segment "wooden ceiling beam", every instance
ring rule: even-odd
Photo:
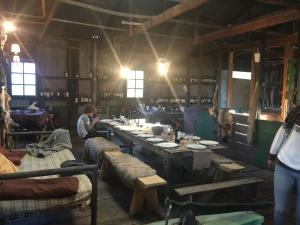
[[[59,0],[53,0],[49,10],[46,16],[45,20],[45,24],[39,36],[39,39],[41,39],[44,35],[46,32],[49,25],[58,6],[59,2]]]
[[[287,45],[294,44],[298,43],[299,37],[299,33],[297,32],[295,32],[291,34],[283,37],[274,38],[265,40],[264,42],[262,41],[254,41],[254,42],[238,44],[228,48],[224,49],[224,51],[228,52],[232,51],[236,51],[245,49],[249,49],[262,48],[262,47],[267,48],[272,48],[281,47]]]
[[[269,14],[265,16],[261,17],[249,22],[231,27],[222,29],[214,32],[209,33],[205,35],[201,35],[195,40],[194,44],[197,45],[218,40],[236,35],[245,33],[262,29],[266,28],[280,24],[298,20],[300,19],[300,10],[296,9],[288,9],[290,10],[285,10]]]
[[[119,43],[137,34],[145,32],[150,29],[161,24],[171,20],[172,19],[187,12],[197,8],[204,4],[208,2],[210,0],[191,0],[191,1],[178,4],[175,6],[171,8],[156,16],[151,17],[150,19],[145,22],[140,26],[136,27],[132,30],[132,34],[131,36],[129,31],[117,37],[115,41]]]
[[[224,47],[220,50],[208,52],[204,53],[207,55],[212,55],[220,53],[227,53],[232,51],[234,52],[247,49],[266,48],[273,48],[282,47],[286,45],[289,45],[298,43],[299,37],[300,37],[298,32],[294,32],[294,33],[282,37],[272,38],[267,39],[263,42],[264,41],[256,41],[245,43],[240,44],[236,44]]]
[[[279,0],[256,0],[259,2],[267,4],[276,5],[292,8],[300,8],[300,3],[295,1],[294,2],[290,1],[291,2]]]

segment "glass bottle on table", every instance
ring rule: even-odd
[[[175,143],[179,144],[180,142],[180,130],[179,132],[180,128],[179,130],[180,126],[178,120],[175,125]]]

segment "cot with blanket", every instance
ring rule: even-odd
[[[75,160],[71,150],[65,149],[61,151],[56,152],[44,158],[39,158],[26,154],[22,160],[17,173],[5,174],[0,175],[0,181],[22,178],[27,178],[32,177],[36,179],[54,178],[60,175],[72,176],[78,178],[78,187],[77,194],[67,197],[60,198],[38,199],[3,200],[0,201],[0,217],[7,217],[27,215],[33,212],[42,212],[47,210],[67,208],[68,207],[88,207],[91,203],[91,224],[96,225],[97,221],[96,214],[97,216],[97,165],[91,165],[77,166],[66,168],[60,168],[62,162],[69,160]],[[92,171],[92,177],[91,181],[87,176],[82,173],[87,171]]]

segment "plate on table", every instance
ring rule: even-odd
[[[100,122],[112,122],[114,120],[108,119],[104,119],[100,120]]]
[[[165,140],[161,138],[147,138],[146,140],[150,142],[162,142]]]
[[[200,143],[200,144],[208,146],[218,145],[219,143],[220,142],[209,140],[203,140],[198,142]]]
[[[155,135],[149,134],[140,134],[136,136],[144,138],[150,138],[154,136]]]
[[[132,127],[128,126],[117,126],[118,129],[119,127],[119,129],[124,131],[128,131],[132,130]]]
[[[120,123],[118,122],[108,122],[110,125],[115,126],[120,126]]]
[[[197,136],[193,136],[190,138],[194,141],[197,141],[201,139],[201,138]]]
[[[188,143],[187,148],[198,150],[206,149],[207,147],[207,146],[199,144],[189,144]]]
[[[145,132],[140,130],[132,130],[134,131],[130,131],[130,133],[138,135],[139,134],[145,134]]]
[[[173,148],[178,146],[178,144],[177,143],[169,142],[163,142],[158,144],[157,145],[157,146],[165,148]]]

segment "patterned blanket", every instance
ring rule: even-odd
[[[52,209],[64,208],[72,206],[78,206],[86,207],[89,203],[90,195],[91,197],[92,187],[90,181],[86,175],[76,175],[79,181],[78,194],[66,198],[54,199],[32,200],[20,200],[0,201],[0,217],[7,216],[20,216],[30,214],[31,212]],[[59,152],[54,153],[45,158],[39,158],[32,156],[28,154],[21,160],[21,164],[18,168],[19,171],[33,171],[47,169],[51,169],[60,168],[61,163],[67,160],[73,160],[75,159],[73,155],[69,150],[66,149]],[[52,176],[39,177],[39,179],[48,178],[59,177],[56,175],[50,175]]]
[[[128,154],[120,154],[113,157],[111,157],[110,160],[113,167],[116,171],[119,177],[129,188],[134,189],[136,184],[137,179],[143,177],[151,176],[156,174],[156,170],[153,169],[149,166],[138,159]]]
[[[86,140],[85,143],[85,153],[87,158],[92,161],[98,163],[99,167],[100,166],[103,160],[103,152],[106,151],[118,151],[120,150],[119,146],[104,138],[100,137],[94,137],[96,138],[91,138]]]

